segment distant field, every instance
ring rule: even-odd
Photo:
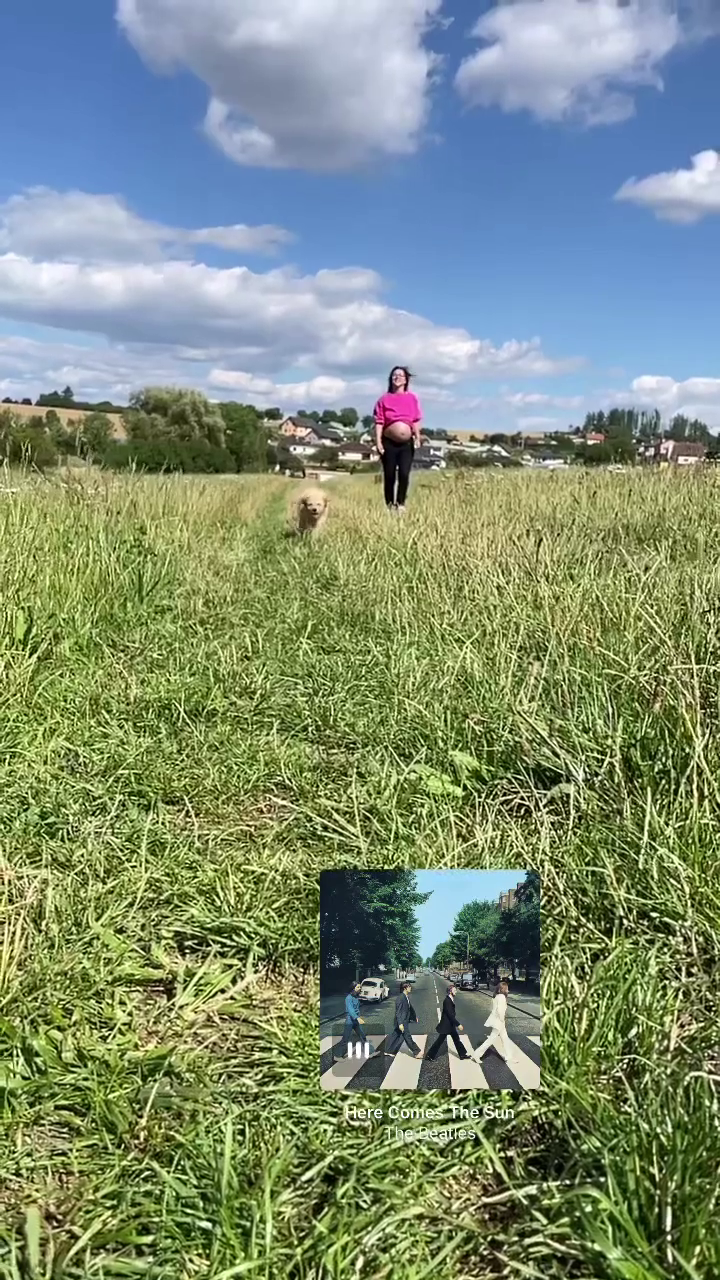
[[[284,537],[286,503],[299,486],[275,477],[41,480],[0,477],[0,500],[1,647],[0,880],[0,1277],[101,1277],[413,1280],[512,1276],[552,1280],[702,1280],[719,1275],[720,937],[718,822],[720,815],[720,483],[713,474],[416,475],[405,521],[386,516],[373,478],[335,484],[327,536],[310,543]],[[340,1099],[317,1088],[317,875],[324,866],[537,866],[544,877],[544,1089],[517,1101],[514,1121],[485,1121],[482,1142],[396,1148],[379,1132],[345,1124]]]
[[[52,406],[44,406],[13,404],[0,404],[0,411],[8,410],[18,417],[27,418],[39,415],[44,417]],[[55,411],[65,427],[68,423],[81,420],[93,411],[89,410],[56,408]],[[110,413],[106,415],[110,421],[113,429],[113,434],[118,438],[125,439],[125,433],[122,423],[122,415]]]

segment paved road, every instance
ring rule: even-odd
[[[321,1083],[324,1088],[363,1090],[387,1088],[430,1090],[487,1088],[516,1090],[539,1087],[541,1020],[532,1010],[539,1010],[539,1003],[521,996],[518,1003],[509,1002],[506,1023],[509,1035],[518,1053],[518,1061],[513,1072],[492,1049],[486,1054],[481,1066],[460,1061],[450,1040],[446,1042],[435,1061],[427,1061],[425,1055],[436,1038],[436,1027],[448,983],[440,974],[424,972],[418,975],[411,998],[419,1021],[411,1027],[413,1038],[422,1050],[422,1059],[413,1059],[405,1047],[395,1058],[384,1055],[384,1041],[393,1028],[395,998],[400,988],[398,980],[389,980],[390,998],[379,1004],[361,1004],[361,1015],[365,1020],[364,1029],[374,1051],[369,1059],[348,1059],[333,1067],[331,1047],[341,1037],[344,1020],[344,997],[331,997],[337,1021],[324,1021],[321,1026]],[[488,1030],[484,1024],[493,1002],[487,989],[476,991],[457,991],[456,1008],[463,1030],[460,1036],[468,1051],[485,1040]]]

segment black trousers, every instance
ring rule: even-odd
[[[398,444],[386,436],[382,439],[383,449],[382,462],[384,477],[384,497],[386,506],[405,505],[414,454],[414,444],[412,439]]]
[[[426,1056],[429,1061],[436,1058],[441,1047],[445,1044],[448,1034],[450,1035],[460,1058],[468,1057],[467,1051],[460,1040],[457,1030],[454,1028],[447,1032],[441,1032]]]
[[[404,1041],[414,1056],[419,1052],[419,1047],[412,1037],[407,1022],[402,1032],[397,1025],[386,1042],[385,1052],[392,1054],[399,1052]]]
[[[348,1042],[352,1039],[353,1033],[357,1034],[361,1043],[365,1044],[366,1038],[363,1028],[355,1018],[351,1021],[346,1020],[343,1035],[335,1050],[335,1056],[343,1056]]]

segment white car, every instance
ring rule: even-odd
[[[415,972],[409,972],[406,977],[404,981],[411,982],[416,982],[416,976]]]
[[[362,982],[359,994],[359,999],[366,1001],[380,1001],[389,997],[389,989],[381,978],[368,978]]]

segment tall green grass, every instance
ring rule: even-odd
[[[0,497],[0,943],[0,1274],[10,1280],[134,1276],[176,1280],[515,1277],[615,1280],[704,1280],[720,1274],[719,1198],[720,934],[718,829],[720,772],[720,484],[710,474],[416,476],[406,520],[389,519],[372,480],[338,480],[326,535],[314,542],[284,537],[290,483],[277,479],[2,478]],[[543,1091],[516,1100],[514,1121],[487,1122],[477,1142],[397,1149],[379,1130],[344,1122],[341,1099],[318,1090],[317,957],[318,871],[338,866],[537,866],[543,875],[545,1005]]]

